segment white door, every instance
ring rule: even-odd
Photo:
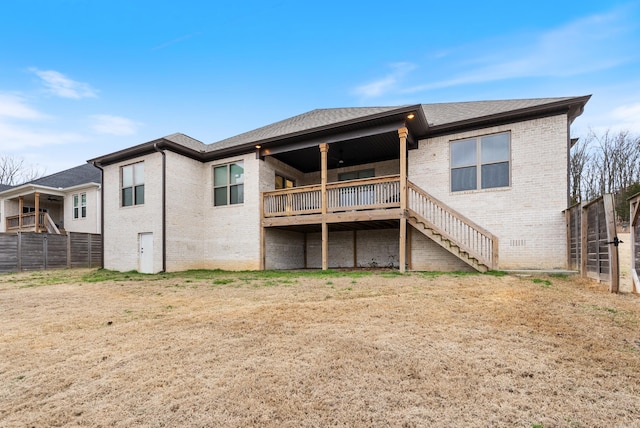
[[[139,272],[144,273],[153,273],[153,233],[140,233],[139,236]]]

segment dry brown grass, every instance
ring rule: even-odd
[[[83,274],[94,279],[102,273],[87,270],[0,275],[0,426],[155,426],[254,426],[277,427],[322,426],[464,426],[579,427],[640,426],[640,299],[633,295],[610,295],[604,286],[574,278],[462,275],[431,276],[415,273],[402,276],[387,273],[310,275],[204,272],[148,277],[118,275],[101,282],[82,281]]]

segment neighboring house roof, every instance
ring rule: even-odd
[[[101,170],[90,164],[84,164],[79,166],[40,178],[24,184],[43,186],[55,188],[66,188],[88,183],[101,183]]]
[[[79,166],[43,177],[15,186],[0,185],[0,193],[14,194],[16,192],[21,192],[34,186],[38,186],[53,189],[64,189],[91,183],[101,183],[101,170],[90,164],[84,164]]]
[[[416,113],[416,119],[405,122],[413,136],[419,139],[440,133],[472,127],[488,126],[493,123],[503,123],[541,115],[564,113],[568,115],[570,123],[582,113],[584,106],[591,96],[567,97],[507,100],[421,104],[400,106],[317,109],[210,144],[206,144],[180,133],[175,134],[90,160],[98,164],[107,164],[147,154],[160,149],[168,149],[202,161],[207,161],[248,152],[258,145],[281,144],[285,141],[291,143],[323,138],[335,132],[351,132],[355,130],[378,126],[396,121],[405,121],[408,113]]]

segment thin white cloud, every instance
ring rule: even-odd
[[[134,135],[141,124],[127,118],[110,115],[93,115],[89,118],[93,121],[91,126],[93,130],[99,133],[120,136]]]
[[[640,134],[640,103],[633,103],[635,104],[622,105],[617,107],[611,112],[610,117],[611,128],[615,130],[625,131],[629,131],[635,134]]]
[[[77,99],[97,97],[97,91],[88,84],[86,83],[74,81],[58,71],[52,70],[42,70],[32,67],[29,70],[38,76],[51,94],[64,98]]]
[[[201,35],[203,33],[201,32],[196,32],[198,33],[189,34],[185,35],[159,45],[152,48],[151,50],[154,51],[164,49],[175,44],[180,43],[192,38],[192,37]]]
[[[47,116],[30,107],[27,103],[25,99],[17,95],[9,94],[0,94],[0,120],[3,118],[18,119],[29,120],[45,118]]]
[[[397,63],[389,74],[375,81],[356,87],[352,93],[366,98],[381,97],[390,94],[409,94],[464,85],[477,84],[509,79],[550,77],[555,78],[573,76],[609,69],[637,60],[639,56],[636,48],[629,40],[636,40],[628,35],[637,31],[638,26],[631,17],[630,7],[624,6],[606,13],[587,16],[537,34],[507,34],[498,38],[486,39],[464,46],[442,47],[425,57],[429,63],[421,64]],[[407,85],[408,73],[419,67],[421,71],[420,78],[428,82]],[[412,73],[414,83],[419,73]]]
[[[29,147],[38,148],[46,146],[86,141],[86,137],[74,132],[63,132],[41,128],[39,122],[50,117],[29,106],[26,99],[19,95],[13,94],[0,94],[0,150],[12,151],[25,149]]]
[[[35,129],[31,127],[28,128],[0,120],[0,150],[14,151],[15,150],[22,150],[28,147],[40,147],[86,141],[85,137],[79,134],[71,132],[62,132],[43,129]]]
[[[627,34],[633,29],[633,24],[627,24],[626,8],[621,8],[606,14],[601,14],[585,17],[539,34],[519,35],[510,34],[499,39],[484,40],[469,46],[453,48],[454,55],[439,56],[450,62],[448,72],[454,77],[441,79],[436,76],[432,77],[430,82],[402,88],[399,92],[407,94],[463,85],[482,83],[515,78],[548,77],[568,77],[613,68],[638,58],[637,49],[629,44]],[[432,56],[434,62],[440,58]],[[438,69],[441,67],[431,67],[428,69]]]
[[[367,98],[376,97],[383,95],[396,89],[406,75],[417,67],[414,64],[405,62],[391,64],[392,71],[384,77],[372,82],[356,87],[353,91],[354,94]]]

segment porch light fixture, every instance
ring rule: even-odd
[[[410,112],[407,116],[407,119],[411,120],[415,118],[415,114],[412,112],[411,114]]]
[[[256,150],[257,149],[260,149],[261,147],[261,145],[255,145]]]

